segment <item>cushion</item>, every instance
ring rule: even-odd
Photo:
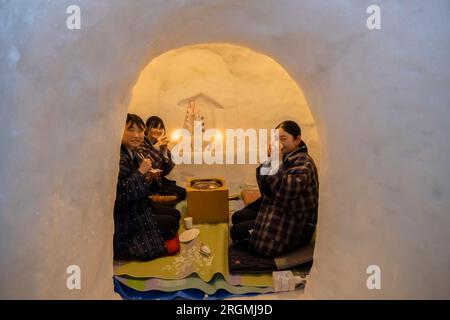
[[[313,246],[307,245],[286,254],[281,255],[275,258],[271,258],[248,251],[234,244],[229,246],[228,255],[229,269],[230,273],[250,273],[271,272],[277,270],[285,270],[312,262],[313,258]]]
[[[248,252],[236,245],[233,244],[229,246],[228,253],[228,257],[229,269],[230,273],[248,273],[271,272],[276,269],[276,266],[274,262],[274,259],[253,253]]]
[[[180,244],[178,235],[177,233],[174,237],[165,241],[165,244],[168,252],[167,255],[173,255],[177,254],[180,250]]]
[[[277,270],[289,269],[294,266],[301,265],[313,261],[313,253],[314,249],[312,245],[308,244],[308,245],[302,247],[286,254],[281,255],[275,258],[274,260]]]
[[[241,191],[241,196],[243,201],[245,205],[247,205],[255,201],[259,198],[261,197],[261,195],[259,189],[246,189]]]

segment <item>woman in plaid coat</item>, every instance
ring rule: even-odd
[[[146,124],[144,140],[140,147],[138,148],[138,152],[146,158],[151,159],[153,168],[161,170],[161,177],[154,180],[149,191],[153,194],[162,195],[175,195],[178,201],[183,201],[186,197],[186,191],[184,188],[177,186],[175,181],[167,179],[165,176],[169,174],[175,165],[172,160],[170,151],[167,146],[169,141],[165,136],[165,127],[162,119],[156,116],[152,116],[147,119]]]
[[[285,121],[278,126],[280,141],[280,166],[268,174],[262,174],[262,169],[270,168],[270,162],[264,163],[258,167],[256,177],[262,197],[234,214],[232,218],[233,226],[231,230],[231,238],[237,243],[251,250],[268,256],[275,257],[309,243],[314,233],[317,220],[318,206],[318,190],[319,186],[317,170],[313,159],[308,155],[306,146],[302,140],[300,127],[294,121]]]

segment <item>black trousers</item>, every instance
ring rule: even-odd
[[[157,224],[162,237],[165,241],[175,236],[178,231],[179,227],[179,223],[181,216],[180,212],[176,209],[155,203],[152,203],[151,206],[153,216]]]
[[[252,231],[254,228],[256,218],[261,206],[262,202],[262,198],[259,199],[233,214],[232,219],[233,226],[231,228],[230,232],[231,238],[235,244],[243,249],[248,250],[249,241],[252,235]],[[315,231],[315,219],[313,223],[308,223],[304,233],[301,234],[300,245],[304,245],[310,243]],[[307,212],[307,216],[317,217],[317,207],[310,210],[314,212]]]
[[[232,225],[230,232],[231,238],[235,244],[242,246],[244,248],[246,248],[251,237],[251,233],[254,227],[256,218],[262,203],[262,198],[259,198],[242,209],[235,212],[232,216]]]

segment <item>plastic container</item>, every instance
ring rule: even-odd
[[[299,276],[295,276],[292,271],[286,270],[288,271],[274,271],[273,274],[273,283],[274,291],[276,292],[291,291],[295,290],[295,289],[297,285],[302,283],[303,279]]]

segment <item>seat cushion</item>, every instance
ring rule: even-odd
[[[233,244],[229,246],[228,255],[229,269],[230,273],[250,273],[271,272],[277,269],[273,258],[267,257],[253,253],[248,252],[237,246]]]
[[[165,241],[165,244],[168,252],[167,255],[173,255],[177,254],[180,250],[180,244],[178,235],[177,233],[174,237]]]
[[[241,191],[241,196],[243,201],[245,205],[247,205],[255,201],[259,198],[261,197],[260,191],[257,189],[246,189]]]
[[[313,253],[314,249],[312,245],[310,244],[299,248],[286,254],[281,255],[275,258],[274,260],[277,270],[289,269],[289,268],[307,263],[313,261]]]

